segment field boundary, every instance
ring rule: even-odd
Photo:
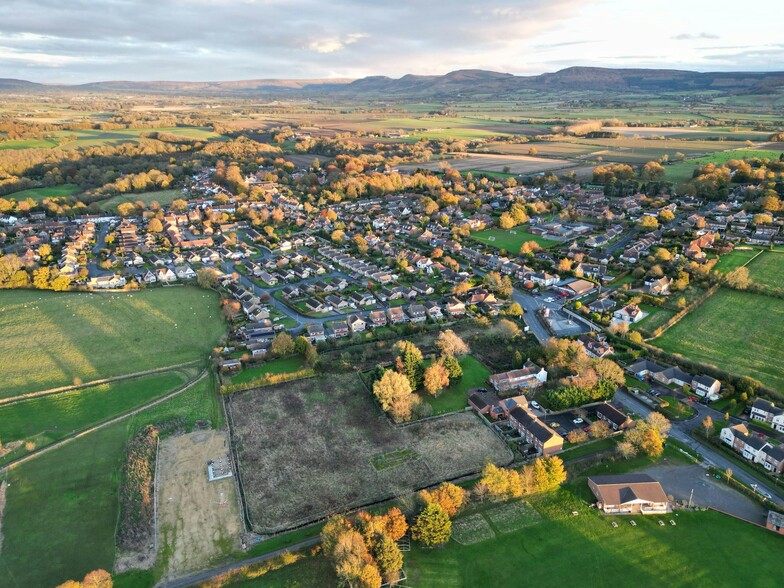
[[[721,289],[721,284],[714,284],[701,296],[695,300],[685,308],[677,313],[661,326],[654,330],[652,334],[653,336],[645,340],[646,342],[654,340],[664,334],[665,332],[678,323],[689,314],[698,308],[712,296]]]
[[[192,361],[180,364],[158,368],[95,380],[83,384],[62,386],[41,391],[28,393],[8,398],[0,399],[0,406],[9,404],[13,404],[35,398],[50,396],[82,389],[115,382],[174,370],[203,362],[203,359],[192,360]]]
[[[168,400],[184,392],[203,379],[209,373],[209,369],[205,368],[198,376],[175,390],[146,404],[116,416],[71,435],[52,444],[33,451],[10,462],[0,468],[0,474],[6,473],[5,472],[32,459],[77,439],[116,423]]]

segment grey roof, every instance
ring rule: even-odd
[[[596,411],[618,426],[624,425],[630,418],[611,404],[606,403],[597,407]]]

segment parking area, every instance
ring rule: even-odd
[[[583,429],[590,426],[591,422],[582,412],[574,411],[568,411],[557,414],[551,414],[544,417],[544,421],[559,434],[564,437],[572,431],[576,429]],[[577,419],[581,419],[583,422],[573,422]]]

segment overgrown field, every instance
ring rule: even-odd
[[[777,252],[764,252],[754,259],[748,266],[750,278],[756,283],[774,288],[784,288],[784,254]]]
[[[653,343],[666,351],[681,354],[691,359],[710,364],[737,375],[747,375],[760,380],[763,384],[784,393],[784,372],[781,368],[784,358],[784,305],[780,299],[767,296],[722,289],[658,338]]]
[[[515,228],[506,230],[497,228],[487,229],[471,234],[471,238],[496,248],[500,249],[504,249],[512,253],[518,253],[523,243],[527,241],[534,241],[539,244],[542,248],[547,248],[558,244],[558,241],[550,240],[538,235],[534,235],[521,226]]]
[[[481,469],[487,460],[505,464],[512,458],[509,449],[472,413],[458,413],[400,428],[390,424],[355,373],[304,380],[237,394],[231,400],[234,441],[238,447],[241,479],[250,516],[255,528],[265,532],[281,531],[319,518],[331,513],[409,492],[415,489]]]
[[[217,294],[192,287],[175,287],[130,293],[56,293],[45,291],[20,290],[0,292],[0,355],[4,358],[0,365],[1,397],[9,397],[28,392],[72,384],[75,378],[87,381],[177,364],[205,357],[224,333],[225,327],[219,311]]]

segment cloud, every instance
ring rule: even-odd
[[[308,45],[309,49],[318,53],[333,53],[342,50],[348,45],[353,44],[368,36],[366,33],[350,33],[343,38],[333,37],[313,40]]]
[[[695,33],[684,33],[671,37],[672,39],[677,40],[687,40],[710,39],[712,40],[721,38],[718,35],[706,32]]]

